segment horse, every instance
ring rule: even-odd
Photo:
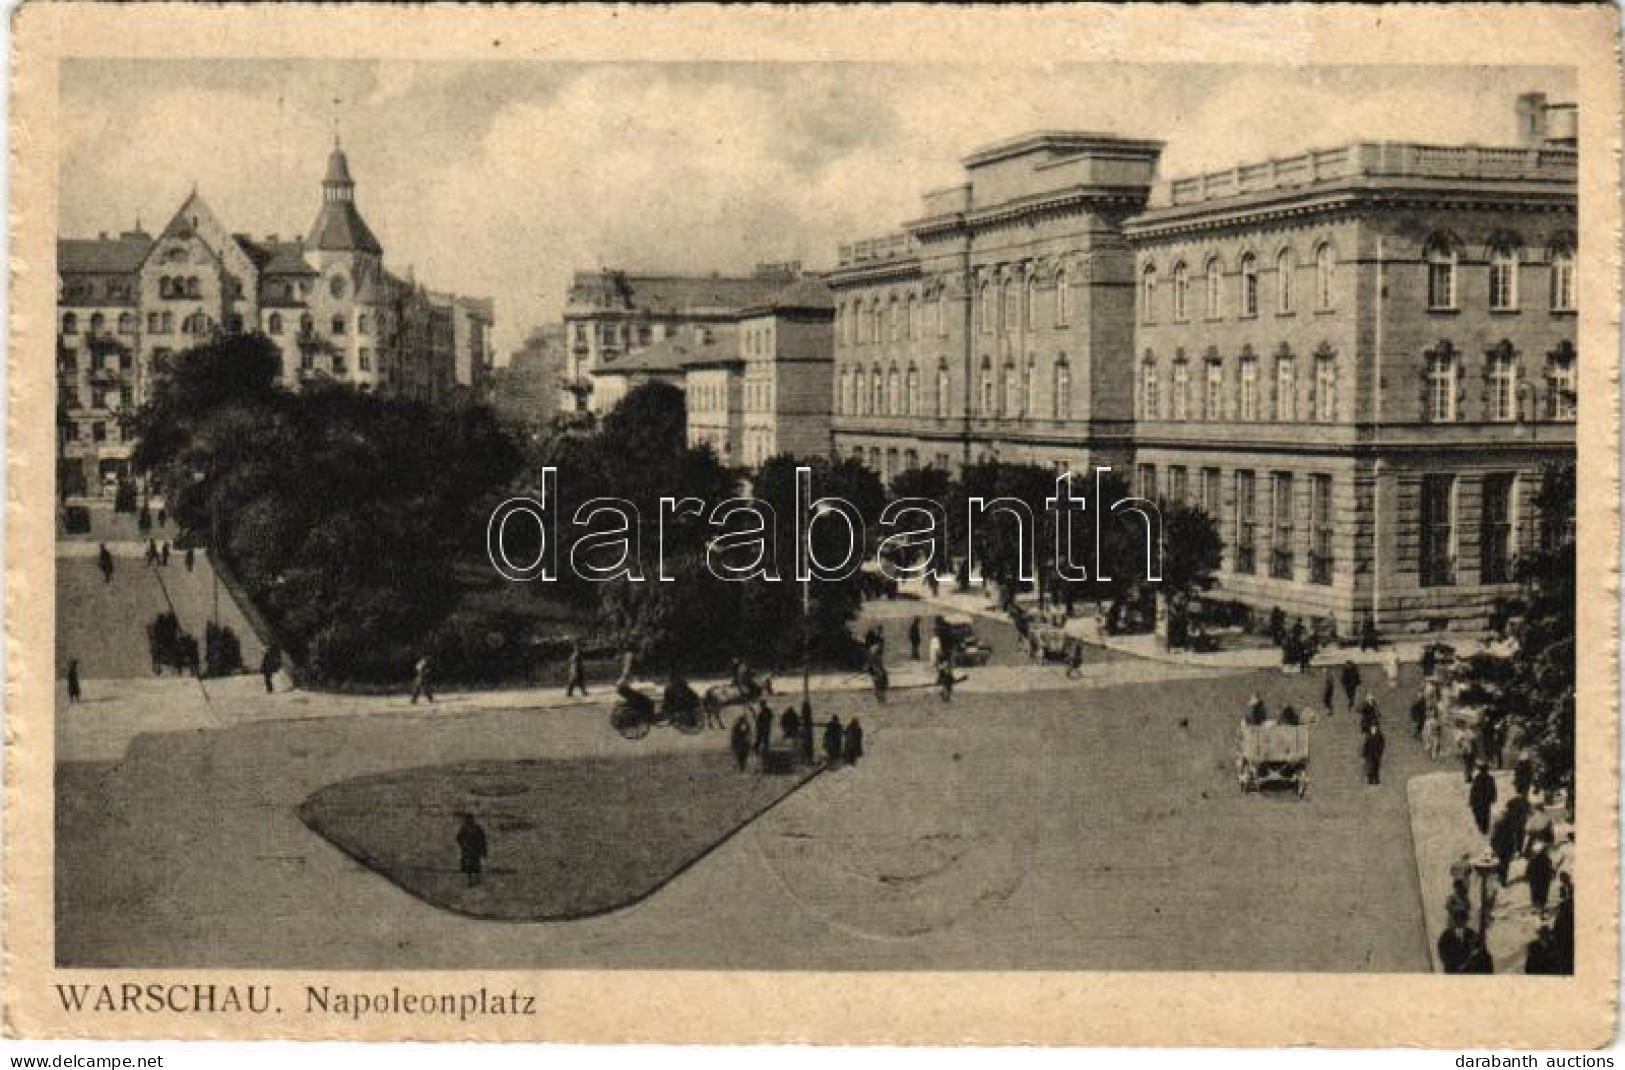
[[[744,705],[748,707],[761,696],[774,694],[772,675],[765,675],[751,687],[743,688],[731,682],[707,688],[702,699],[708,726],[723,727],[720,712],[729,705]]]

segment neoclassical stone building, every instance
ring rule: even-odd
[[[837,273],[836,448],[887,475],[921,464],[952,468],[983,457],[1049,465],[1130,467],[1143,495],[1199,502],[1216,520],[1226,543],[1217,596],[1332,620],[1346,633],[1370,615],[1386,631],[1480,627],[1509,584],[1512,559],[1536,537],[1531,500],[1544,464],[1574,457],[1577,158],[1573,109],[1531,94],[1518,102],[1519,145],[1507,148],[1364,142],[1172,181],[1147,209],[1158,144],[1085,135],[1034,135],[980,152],[967,159],[968,185],[926,198],[932,213],[891,238],[844,247]]]
[[[1132,382],[1120,369],[1133,340],[1133,254],[1121,230],[1125,220],[1145,208],[1162,143],[1087,133],[1045,132],[992,145],[965,158],[966,182],[924,196],[924,214],[893,235],[841,246],[837,268],[826,279],[836,299],[834,435],[838,452],[862,459],[885,477],[920,464],[954,468],[983,458],[1085,469],[1095,463],[1123,464],[1131,452]]]

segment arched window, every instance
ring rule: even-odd
[[[1029,356],[1024,367],[1021,391],[1022,404],[1021,415],[1028,418],[1037,417],[1036,407],[1035,380],[1036,358]]]
[[[1065,420],[1070,418],[1070,408],[1071,382],[1070,367],[1064,354],[1057,359],[1054,370],[1053,416],[1057,420]]]
[[[1518,261],[1516,249],[1508,243],[1496,244],[1490,253],[1489,278],[1489,307],[1495,311],[1511,311],[1516,309],[1518,304]]]
[[[1335,261],[1334,252],[1329,244],[1323,243],[1317,248],[1315,257],[1316,277],[1316,304],[1319,309],[1325,310],[1333,308],[1333,288]]]
[[[910,293],[905,300],[905,311],[904,334],[905,340],[911,340],[917,337],[917,303],[914,294]]]
[[[1175,359],[1173,369],[1171,419],[1183,421],[1189,419],[1189,362],[1181,355]]]
[[[358,334],[367,335],[370,333],[370,317],[365,313],[358,314],[357,327]]]
[[[1276,257],[1277,301],[1277,313],[1286,314],[1292,312],[1293,300],[1292,283],[1293,279],[1294,261],[1290,249],[1282,249]]]
[[[1445,239],[1437,239],[1429,243],[1427,251],[1427,262],[1428,304],[1430,309],[1451,310],[1457,308],[1457,255],[1453,246]]]
[[[1055,327],[1066,327],[1069,323],[1069,279],[1067,270],[1063,268],[1057,271],[1055,279]]]
[[[872,371],[871,380],[871,406],[870,411],[871,415],[888,415],[885,407],[884,382],[882,371],[877,367]]]
[[[979,393],[979,415],[984,418],[991,418],[996,415],[996,389],[993,369],[989,358],[983,357],[980,370]]]
[[[1003,305],[1002,318],[1002,327],[1005,332],[1012,332],[1019,328],[1021,321],[1021,316],[1018,304],[1020,293],[1014,278],[1007,275],[1002,284]]]
[[[888,336],[891,341],[899,341],[902,335],[903,322],[901,317],[898,298],[894,295],[889,298],[887,307],[888,325],[889,331]]]
[[[1241,276],[1241,316],[1246,317],[1255,317],[1258,313],[1258,274],[1256,258],[1250,253],[1243,255],[1240,266]]]
[[[1025,292],[1023,304],[1023,324],[1030,329],[1037,327],[1037,276],[1035,272],[1029,272],[1026,279]]]
[[[105,326],[105,318],[102,312],[93,312],[90,318],[89,325],[90,334],[93,338],[102,334]]]
[[[337,335],[344,334],[346,330],[346,321],[344,315],[336,315],[332,317],[331,326],[331,333]]]
[[[981,333],[988,334],[993,333],[996,314],[994,304],[996,294],[990,281],[984,279],[980,286],[980,299]]]
[[[919,374],[917,368],[911,363],[906,374],[905,394],[906,412],[910,417],[921,415]]]
[[[1259,405],[1258,360],[1247,350],[1239,362],[1238,376],[1239,380],[1239,395],[1238,418],[1243,421],[1256,421],[1259,417]]]
[[[1219,359],[1211,358],[1204,361],[1203,404],[1203,418],[1208,421],[1219,421],[1224,418],[1223,377],[1223,364]]]
[[[899,371],[895,366],[888,371],[887,380],[887,415],[894,416],[903,414],[901,391],[901,381]]]
[[[1147,351],[1141,364],[1141,418],[1147,420],[1155,420],[1160,418],[1159,374],[1156,361],[1151,352]]]
[[[1020,384],[1018,376],[1018,371],[1013,361],[1006,361],[1003,372],[1003,403],[1001,414],[1005,417],[1010,418],[1018,416],[1021,411]]]
[[[1141,314],[1142,322],[1155,323],[1155,309],[1157,293],[1157,270],[1154,264],[1148,264],[1142,269],[1141,288]]]
[[[1493,421],[1506,422],[1511,421],[1517,417],[1517,352],[1510,342],[1504,341],[1487,353],[1488,405],[1488,418]]]
[[[1430,422],[1453,422],[1456,418],[1456,380],[1458,368],[1453,348],[1447,343],[1442,343],[1439,347],[1427,354],[1425,416]]]
[[[1172,300],[1172,316],[1175,321],[1184,321],[1188,315],[1188,290],[1189,286],[1188,269],[1184,262],[1180,262],[1173,268],[1171,276]]]
[[[1208,260],[1205,267],[1205,288],[1206,292],[1205,315],[1210,319],[1221,318],[1223,299],[1223,263],[1216,255]]]
[[[1561,420],[1575,420],[1577,409],[1575,387],[1575,351],[1571,344],[1564,340],[1556,350],[1548,354],[1545,377],[1547,394],[1546,415],[1548,419]]]
[[[78,333],[78,317],[76,313],[72,312],[68,312],[63,315],[62,322],[62,333],[65,335],[73,335]]]
[[[1565,244],[1560,244],[1553,247],[1550,254],[1550,307],[1552,311],[1569,312],[1575,310],[1574,275],[1574,257],[1572,249]]]
[[[283,331],[283,318],[280,312],[274,312],[269,315],[267,326],[268,332],[272,335],[280,335]]]
[[[946,419],[950,413],[951,379],[946,361],[942,361],[938,367],[936,378],[936,414],[939,419]]]

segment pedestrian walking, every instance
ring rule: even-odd
[[[161,546],[159,563],[160,567],[167,567],[169,563],[171,547],[169,541],[165,540]]]
[[[1502,888],[1508,884],[1510,865],[1517,852],[1522,833],[1519,821],[1511,803],[1520,797],[1514,796],[1498,817],[1490,834],[1490,846],[1497,864],[1496,871]]]
[[[1441,754],[1442,748],[1442,728],[1436,710],[1429,708],[1423,723],[1421,737],[1423,748],[1430,761],[1437,762]]]
[[[1262,725],[1267,718],[1267,710],[1264,703],[1258,694],[1254,693],[1250,695],[1244,717],[1244,723],[1255,726]]]
[[[1373,695],[1367,694],[1360,705],[1360,729],[1362,733],[1368,733],[1370,729],[1380,725],[1381,718],[1380,710]]]
[[[1465,783],[1471,784],[1479,764],[1477,754],[1474,735],[1470,732],[1457,728],[1456,733],[1456,748],[1458,757],[1462,763]]]
[[[147,545],[145,556],[145,566],[152,567],[156,565],[159,556],[156,541],[149,538]]]
[[[465,812],[462,816],[462,823],[456,836],[456,842],[459,849],[461,871],[465,876],[467,886],[471,888],[480,882],[482,873],[483,863],[488,851],[488,843],[486,833],[471,814]]]
[[[1362,756],[1364,760],[1367,785],[1379,785],[1381,765],[1385,749],[1385,738],[1379,725],[1373,724],[1366,734],[1362,748]]]
[[[187,547],[184,559],[185,569],[190,573],[194,571],[195,561],[195,549],[191,547]]]
[[[951,702],[955,685],[957,681],[952,664],[947,659],[938,663],[936,679],[940,699],[944,702]]]
[[[1083,642],[1075,637],[1068,640],[1067,668],[1066,679],[1080,679],[1084,657]]]
[[[1409,710],[1413,739],[1420,740],[1428,712],[1428,706],[1425,698],[1419,695],[1412,703]]]
[[[260,668],[266,693],[274,692],[274,677],[281,667],[280,653],[273,643],[267,647],[262,657]]]
[[[910,647],[910,653],[911,661],[920,661],[920,649],[922,638],[922,632],[919,617],[913,617],[910,623],[907,634]]]
[[[838,716],[832,715],[823,732],[822,746],[826,763],[832,766],[838,763],[841,758],[844,738],[843,727]]]
[[[432,691],[432,666],[431,659],[426,653],[419,657],[414,666],[414,684],[411,696],[411,703],[416,704],[420,696],[424,697],[428,702],[433,703],[434,699]]]
[[[1523,796],[1527,796],[1533,786],[1534,776],[1534,760],[1529,750],[1522,749],[1519,754],[1513,768],[1513,787],[1516,794]]]
[[[588,695],[585,676],[584,658],[578,641],[572,640],[568,657],[566,697],[571,698],[578,689],[584,698]]]
[[[1341,683],[1346,699],[1349,712],[1353,712],[1355,700],[1361,685],[1361,672],[1352,660],[1346,660],[1341,671]]]
[[[1324,670],[1321,702],[1325,715],[1328,719],[1333,715],[1334,711],[1336,687],[1336,677],[1333,669],[1329,666]]]
[[[166,507],[160,506],[157,514],[158,524],[161,529],[167,527],[167,514]]]
[[[80,703],[82,697],[79,666],[79,661],[75,658],[69,661],[66,680],[68,700],[70,704]]]
[[[795,742],[799,740],[799,717],[794,707],[786,707],[781,716],[780,721],[781,734],[786,741]]]
[[[843,761],[848,765],[856,765],[863,754],[863,747],[864,731],[858,719],[855,716],[845,728],[843,742]]]
[[[739,772],[745,772],[751,747],[751,736],[747,713],[741,713],[735,721],[730,732],[729,743],[732,752]]]
[[[1491,809],[1497,797],[1497,787],[1486,765],[1479,763],[1469,791],[1469,806],[1479,833],[1487,836],[1490,830],[1490,819]]]
[[[98,566],[104,577],[104,583],[110,583],[114,572],[114,563],[113,558],[105,543],[100,543],[98,551]]]
[[[1530,853],[1525,869],[1525,879],[1529,889],[1531,904],[1542,917],[1546,913],[1551,885],[1555,872],[1555,868],[1544,844],[1537,841],[1530,845]]]
[[[768,703],[764,700],[760,704],[756,715],[754,743],[764,766],[771,744],[771,739],[773,720],[773,713]]]

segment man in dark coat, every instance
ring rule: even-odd
[[[1496,820],[1490,835],[1490,845],[1497,862],[1497,874],[1501,885],[1505,887],[1508,883],[1510,863],[1516,854],[1521,831],[1509,800],[1509,806],[1505,808]]]
[[[1534,772],[1534,762],[1532,756],[1528,750],[1522,750],[1519,754],[1513,768],[1513,789],[1518,795],[1527,796],[1533,786]]]
[[[764,761],[770,748],[773,722],[773,713],[767,702],[762,701],[756,714],[755,727],[755,745],[758,752]]]
[[[1531,845],[1531,852],[1525,868],[1525,879],[1528,885],[1532,905],[1543,917],[1547,909],[1550,888],[1555,875],[1555,868],[1544,844],[1538,842]]]
[[[1574,969],[1574,920],[1573,916],[1574,900],[1573,886],[1569,873],[1559,873],[1559,898],[1552,928],[1556,952],[1557,973],[1572,974]]]
[[[922,636],[919,618],[914,616],[911,620],[907,633],[910,646],[911,660],[916,661],[920,660],[920,648]]]
[[[1464,782],[1471,784],[1479,764],[1477,748],[1474,733],[1463,731],[1458,733],[1456,746],[1463,765]]]
[[[487,853],[487,840],[486,833],[471,814],[465,813],[462,817],[462,823],[456,837],[460,855],[460,867],[465,876],[467,886],[471,887],[479,883],[484,859]]]
[[[81,688],[79,668],[79,663],[77,659],[70,659],[67,671],[67,695],[70,703],[77,703],[81,701]]]
[[[1427,703],[1425,698],[1418,696],[1411,705],[1409,711],[1413,738],[1420,740],[1427,713]]]
[[[1380,784],[1380,772],[1385,746],[1385,739],[1379,725],[1373,724],[1367,732],[1362,745],[1362,756],[1364,760],[1367,784],[1372,785]]]
[[[1325,714],[1328,718],[1333,715],[1336,689],[1335,673],[1331,667],[1327,667],[1324,672],[1322,692],[1322,704]]]
[[[105,543],[100,543],[98,553],[98,566],[104,577],[104,583],[110,583],[114,570],[114,562],[112,556]]]
[[[1250,725],[1262,725],[1268,716],[1265,705],[1261,698],[1255,693],[1250,696],[1245,715],[1245,722]]]
[[[194,571],[195,563],[195,548],[188,547],[185,554],[184,561],[186,569],[189,573]]]
[[[1361,673],[1353,661],[1347,660],[1341,671],[1341,683],[1346,699],[1348,709],[1351,713],[1354,708],[1355,700],[1361,684]]]
[[[838,716],[832,715],[824,730],[823,737],[823,748],[826,764],[833,765],[840,761],[843,744],[843,728]]]
[[[1525,973],[1529,975],[1553,975],[1565,972],[1559,968],[1559,951],[1555,936],[1550,926],[1542,925],[1539,929],[1536,936],[1527,947]]]
[[[145,554],[145,564],[150,567],[156,566],[159,556],[157,545],[155,540],[149,538]]]
[[[863,729],[858,719],[854,717],[852,721],[845,727],[843,745],[843,759],[846,764],[855,765],[863,754]]]
[[[1372,728],[1380,725],[1380,711],[1373,696],[1367,695],[1360,708],[1360,729],[1362,733],[1368,733]]]
[[[739,771],[744,773],[747,763],[751,747],[750,730],[747,714],[741,713],[734,723],[730,732],[730,748],[734,756]]]
[[[275,645],[270,645],[266,649],[262,658],[260,669],[266,693],[274,692],[274,676],[281,667],[280,655]]]
[[[1469,791],[1469,805],[1479,832],[1485,835],[1489,834],[1491,809],[1497,797],[1497,787],[1486,765],[1479,763]]]
[[[1438,941],[1438,952],[1445,974],[1493,974],[1493,962],[1478,933],[1467,927],[1465,918],[1459,916],[1451,919],[1450,925],[1441,935]]]
[[[798,741],[799,759],[802,764],[809,766],[814,762],[814,728],[811,704],[809,700],[804,700],[800,713]]]
[[[585,676],[584,659],[578,642],[572,641],[568,658],[566,698],[573,697],[577,689],[584,697],[588,695]]]
[[[161,567],[165,567],[169,564],[170,552],[170,544],[167,539],[162,545],[160,552],[160,558],[159,563]]]
[[[799,717],[794,707],[786,707],[781,716],[780,721],[781,734],[787,742],[794,743],[799,739]]]
[[[411,704],[416,704],[420,696],[432,704],[435,698],[432,691],[432,662],[427,654],[422,654],[414,665],[414,683],[411,695]]]

